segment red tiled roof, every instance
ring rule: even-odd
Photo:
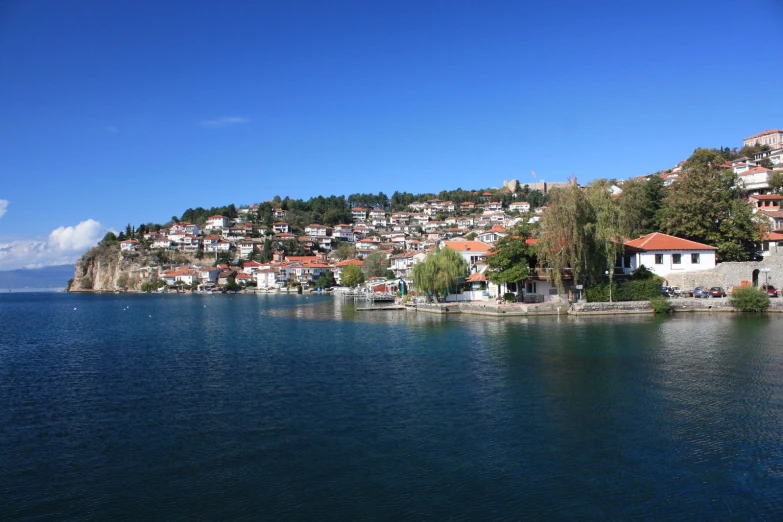
[[[765,172],[773,172],[769,169],[768,169],[761,167],[756,167],[738,174],[741,176]]]
[[[625,241],[626,245],[645,251],[658,250],[717,250],[717,248],[712,246],[680,238],[658,232],[655,232],[630,241]]]
[[[471,283],[476,282],[486,282],[487,280],[486,276],[482,273],[477,272],[470,275],[470,276],[465,279],[465,282]]]
[[[465,252],[469,251],[482,252],[488,252],[492,248],[491,246],[479,241],[445,241],[444,244],[448,247],[458,252]]]
[[[768,195],[756,195],[750,196],[750,199],[753,199],[761,201],[776,201],[783,200],[783,195],[777,194],[772,194]]]
[[[363,261],[356,259],[346,259],[335,264],[335,267],[344,267],[350,265],[362,266],[363,265]]]
[[[771,130],[766,130],[754,135],[745,138],[745,140],[750,139],[761,137],[770,134],[779,133],[783,133],[783,130],[777,129],[769,129]]]

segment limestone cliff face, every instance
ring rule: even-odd
[[[157,252],[121,252],[118,244],[112,245],[100,245],[88,251],[76,262],[74,278],[68,290],[72,292],[113,292],[118,290],[139,291],[144,282],[157,280],[160,272],[160,259]],[[186,264],[194,261],[193,256],[176,253],[176,262],[180,264]]]

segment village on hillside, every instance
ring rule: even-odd
[[[243,207],[222,207],[226,212],[204,215],[204,209],[190,210],[167,225],[131,227],[106,241],[115,241],[124,257],[155,254],[157,262],[144,267],[144,291],[195,291],[238,290],[273,291],[362,286],[366,291],[409,292],[415,290],[414,267],[441,249],[451,249],[464,259],[463,273],[446,292],[448,299],[488,301],[510,293],[529,303],[569,298],[582,287],[575,268],[553,265],[553,252],[535,254],[536,245],[557,222],[553,215],[548,226],[548,213],[556,212],[554,195],[573,186],[584,192],[574,179],[564,183],[506,181],[497,189],[445,192],[425,198],[397,192],[390,200],[384,194],[321,198],[310,203],[279,198]],[[771,282],[774,275],[783,273],[783,265],[776,254],[783,256],[783,214],[780,176],[783,172],[783,130],[770,130],[745,138],[741,150],[712,150],[713,158],[703,168],[713,177],[726,173],[733,180],[731,190],[739,191],[756,228],[749,237],[735,241],[745,249],[745,254],[736,254],[730,247],[693,239],[711,237],[697,232],[673,235],[664,218],[648,215],[646,224],[628,228],[612,242],[619,244],[611,277],[625,279],[642,265],[669,284],[687,287],[700,285],[728,287]],[[611,180],[602,185],[607,197],[634,212],[634,201],[622,201],[635,182],[659,187],[659,201],[675,193],[679,184],[685,185],[690,163],[682,160],[673,168],[630,180]],[[513,281],[496,277],[491,257],[501,249],[505,238],[523,241],[529,252],[524,278]],[[609,275],[609,262],[592,272]],[[117,283],[117,290],[128,289],[127,278]],[[186,262],[176,262],[179,253],[187,255]],[[325,223],[302,221],[314,216]],[[576,241],[564,235],[561,242]],[[706,206],[722,205],[715,200]],[[560,276],[552,277],[553,266]]]

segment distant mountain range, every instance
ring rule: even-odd
[[[32,269],[22,269],[7,271],[0,271],[0,292],[11,290],[17,291],[22,290],[43,289],[64,290],[69,279],[73,278],[74,274],[74,265],[58,265]]]

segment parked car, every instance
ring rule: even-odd
[[[680,297],[681,292],[680,288],[676,286],[673,286],[669,288],[669,292],[671,297]]]
[[[778,293],[776,289],[773,285],[762,285],[762,290],[766,291],[766,292],[769,296],[770,297],[778,297]]]
[[[702,287],[699,286],[694,289],[693,293],[693,297],[696,298],[709,298],[711,294],[710,293],[706,288]]]
[[[722,287],[712,287],[709,291],[709,296],[714,297],[726,297],[726,293]]]

